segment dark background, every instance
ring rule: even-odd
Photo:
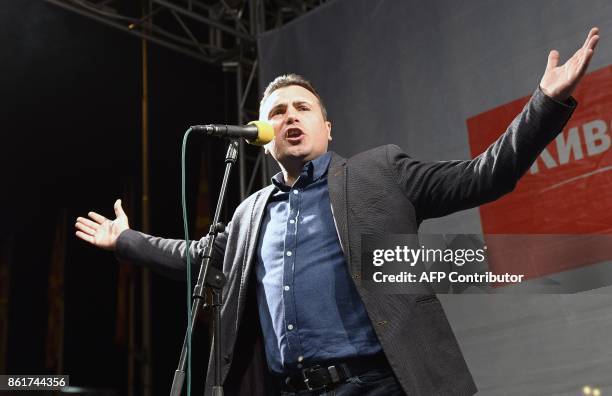
[[[115,340],[119,264],[111,253],[94,248],[74,236],[74,221],[92,209],[111,218],[115,199],[122,198],[133,229],[140,225],[141,151],[141,40],[38,0],[3,2],[0,9],[1,43],[0,103],[2,191],[1,239],[12,240],[10,267],[8,347],[6,374],[38,374],[51,373],[45,365],[45,343],[48,309],[47,292],[49,271],[57,221],[64,209],[68,218],[65,269],[65,296],[64,373],[70,375],[71,385],[113,389],[123,394],[126,388],[127,346]],[[149,45],[150,199],[152,235],[183,238],[180,198],[180,149],[184,131],[190,125],[198,123],[232,123],[235,119],[234,74],[154,45]],[[186,322],[185,285],[153,274],[152,295],[152,327],[154,394],[167,394],[178,359]],[[210,164],[221,164],[225,151],[225,142],[197,137],[192,137],[187,156],[189,211],[194,213],[201,158],[206,154]],[[201,387],[207,351],[207,336],[205,324],[195,340],[194,393]],[[221,167],[212,165],[209,170],[212,210],[220,182]],[[235,173],[229,196],[237,196]],[[227,205],[229,212],[237,203],[235,199]]]

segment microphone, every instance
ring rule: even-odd
[[[253,121],[244,126],[228,125],[196,125],[189,127],[193,130],[202,132],[207,135],[228,138],[245,138],[248,143],[253,145],[262,146],[274,139],[274,130],[271,124],[263,121]]]

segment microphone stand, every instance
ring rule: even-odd
[[[215,352],[214,357],[215,368],[213,389],[212,396],[223,396],[223,390],[221,376],[221,329],[220,325],[222,301],[222,289],[225,285],[226,279],[223,273],[210,264],[215,241],[218,233],[225,231],[225,226],[218,221],[224,201],[230,172],[238,157],[238,141],[232,140],[228,147],[225,160],[226,165],[219,197],[214,217],[209,230],[207,243],[205,248],[196,285],[193,294],[191,329],[195,328],[198,315],[203,307],[205,300],[206,287],[210,288],[212,295],[214,338],[213,348]],[[178,366],[174,376],[170,396],[180,396],[184,381],[187,358],[187,349],[190,332],[188,327],[185,335]]]

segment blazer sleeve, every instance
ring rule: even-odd
[[[186,245],[185,240],[169,239],[156,237],[129,229],[122,232],[117,239],[115,254],[118,260],[130,262],[148,267],[165,276],[178,280],[185,281],[186,261]],[[199,240],[191,241],[189,250],[192,272],[192,279],[196,281],[204,250],[208,240],[208,235]],[[219,233],[215,241],[212,263],[220,268],[223,260],[230,223],[225,232]]]
[[[492,201],[513,190],[518,180],[528,169],[542,151],[561,131],[569,119],[577,104],[572,97],[565,103],[560,103],[545,95],[539,87],[529,101],[508,127],[506,131],[480,155],[471,160],[457,161],[421,162],[410,157],[397,146],[388,146],[387,159],[394,172],[398,183],[415,207],[419,222],[428,218],[438,217],[473,207]]]

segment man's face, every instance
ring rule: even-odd
[[[270,152],[277,162],[282,164],[296,159],[307,162],[327,152],[328,143],[331,139],[331,123],[324,120],[319,102],[316,96],[308,90],[298,85],[293,85],[277,89],[267,98],[260,108],[260,119],[269,121],[274,128],[275,136],[273,140],[264,147]]]

